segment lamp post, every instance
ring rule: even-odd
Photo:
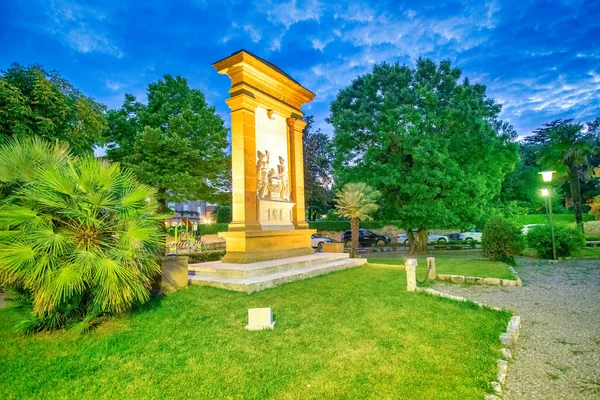
[[[553,260],[557,260],[556,254],[556,250],[554,229],[552,208],[551,195],[551,189],[545,188],[541,190],[542,196],[545,198],[547,211],[549,218],[551,230],[552,245],[553,253]],[[544,182],[551,183],[554,171],[547,170],[539,173],[541,174]]]

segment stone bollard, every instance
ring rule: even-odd
[[[433,257],[428,257],[427,259],[428,269],[429,267],[428,279],[433,280],[435,280],[437,276],[436,271],[435,258]]]
[[[416,259],[408,259],[405,263],[406,272],[407,278],[407,291],[412,292],[416,291],[416,268],[418,264]]]

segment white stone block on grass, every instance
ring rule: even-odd
[[[271,308],[249,308],[248,311],[248,325],[245,326],[246,330],[255,330],[274,329],[274,324],[272,310]]]
[[[454,283],[461,284],[465,282],[465,277],[461,275],[451,275],[451,281]]]

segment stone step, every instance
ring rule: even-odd
[[[270,275],[276,273],[280,273],[291,270],[295,270],[332,261],[348,259],[348,254],[338,253],[321,253],[304,256],[246,264],[240,264],[224,263],[220,261],[192,264],[188,265],[188,271],[189,275],[196,275],[226,278],[238,278],[240,279]]]
[[[267,275],[242,278],[220,277],[215,276],[192,274],[189,275],[189,283],[199,285],[215,287],[230,290],[250,293],[274,287],[286,283],[298,280],[302,280],[316,276],[365,264],[367,259],[355,259],[345,258],[332,260],[316,265],[306,265],[303,267],[274,273]]]

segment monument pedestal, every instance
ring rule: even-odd
[[[317,232],[316,230],[304,229],[299,230],[273,230],[251,231],[236,231],[220,232],[219,237],[225,238],[226,244],[226,254],[222,260],[225,263],[241,264],[258,262],[314,254],[314,251],[311,246],[311,235]]]

